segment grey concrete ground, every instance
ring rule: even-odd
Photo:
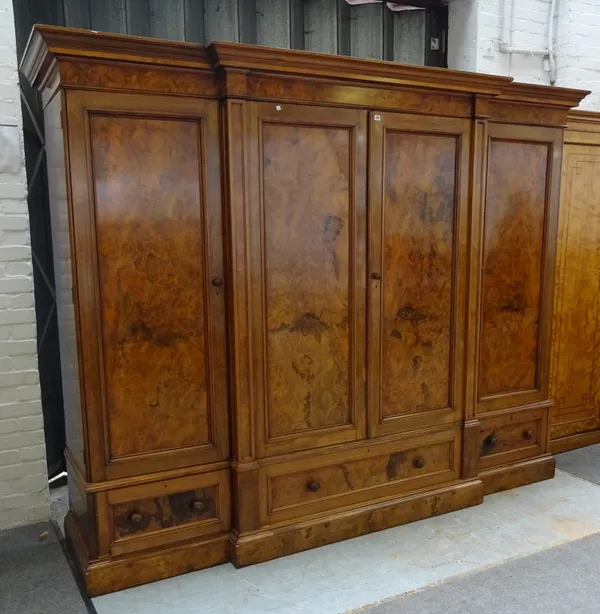
[[[571,474],[594,483],[600,485],[600,444],[591,446],[557,455],[556,459],[558,468]]]
[[[0,614],[87,614],[89,610],[80,593],[53,527],[49,522],[0,532]]]
[[[591,536],[461,578],[455,578],[438,586],[383,602],[376,606],[355,610],[353,614],[583,614],[594,614],[600,612],[600,583],[598,579],[598,564],[600,560],[600,534]]]

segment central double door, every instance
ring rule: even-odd
[[[256,413],[255,442],[259,458],[453,423],[463,419],[464,405],[469,141],[469,120],[284,104],[252,103],[249,110],[248,157],[249,197],[247,227],[249,239],[253,388]]]

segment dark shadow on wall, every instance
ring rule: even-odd
[[[20,77],[25,157],[28,187],[28,204],[33,266],[35,307],[37,326],[37,349],[45,435],[47,465],[50,479],[64,470],[65,428],[56,306],[48,189],[44,136],[43,110],[39,94],[31,88],[24,78]],[[13,0],[18,54],[19,62],[23,53],[33,24],[42,22],[62,26],[62,6],[52,0]]]

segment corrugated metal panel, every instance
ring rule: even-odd
[[[289,0],[290,6],[290,40],[291,48],[296,49],[305,49],[305,33],[304,0]]]
[[[236,0],[230,0],[233,4],[237,4],[239,34],[238,38],[240,42],[251,44],[257,44],[257,13],[256,0],[244,0],[236,3]]]
[[[64,4],[64,11],[65,25],[69,27],[88,29],[92,28],[91,21],[89,0],[63,0]]]
[[[443,17],[429,15],[430,10],[391,12],[385,3],[350,6],[345,0],[51,0],[59,6],[62,1],[64,9],[64,23],[68,26],[203,43],[215,40],[255,43],[267,46],[302,49],[319,52],[398,61],[416,64],[431,63],[438,65],[444,59],[425,50],[426,30],[433,28],[431,36],[439,36],[439,30],[443,25]]]
[[[174,40],[185,40],[185,17],[184,0],[170,0],[167,2],[164,0],[150,0],[150,28],[152,37]]]
[[[304,41],[306,50],[332,54],[336,54],[338,45],[337,35],[338,29],[338,3],[334,0],[306,0],[305,5],[304,19],[305,27],[305,37]]]
[[[290,10],[291,8],[289,0],[256,0],[256,9],[257,43],[260,45],[284,48],[291,48],[291,17]]]
[[[126,0],[127,22],[127,33],[139,36],[151,36],[150,17],[150,8],[148,0]]]
[[[92,28],[98,31],[120,33],[127,34],[127,15],[126,0],[90,0],[90,15]]]
[[[415,10],[413,11],[404,11],[395,13],[393,17],[394,42],[393,51],[393,60],[399,62],[412,64],[423,65],[425,57],[425,10]]]
[[[383,53],[384,31],[384,9],[387,13],[388,9],[382,4],[364,4],[366,5],[351,6],[350,23],[351,56],[358,57],[376,59],[384,59]]]
[[[205,39],[204,11],[203,0],[185,0],[185,41],[204,43]]]
[[[238,13],[238,0],[204,0],[205,22],[205,36],[206,42],[213,40],[239,42]],[[246,0],[240,0],[242,3]]]

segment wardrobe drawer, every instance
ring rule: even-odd
[[[214,533],[229,530],[230,524],[229,469],[219,471],[108,491],[109,522],[111,539],[111,554],[116,555]]]
[[[373,499],[387,497],[459,479],[460,433],[453,431],[434,434],[415,439],[373,444],[348,451],[325,455],[315,455],[280,464],[268,465],[262,468],[262,483],[267,495],[260,498],[267,506],[262,510],[263,522],[274,522],[354,504]]]
[[[536,409],[509,414],[481,420],[480,443],[480,469],[483,469],[539,455],[545,452],[547,424],[547,409]]]

